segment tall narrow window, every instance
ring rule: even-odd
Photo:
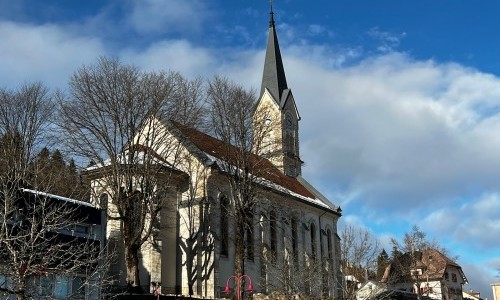
[[[315,224],[313,223],[311,223],[310,228],[311,247],[311,255],[313,259],[316,259],[316,231]]]
[[[331,260],[333,258],[332,245],[332,238],[331,231],[329,228],[327,231],[327,244],[328,258]]]
[[[276,214],[274,211],[271,211],[270,214],[270,242],[271,254],[275,257],[277,253],[277,241]]]
[[[267,281],[268,283],[267,276],[268,276],[267,271],[267,260],[266,253],[267,249],[266,246],[265,233],[265,229],[264,225],[267,219],[265,215],[261,214],[260,213],[259,222],[259,237],[261,248],[260,247],[261,263],[261,273],[260,284],[263,291],[263,292],[267,292]]]
[[[229,224],[228,216],[229,202],[227,197],[223,195],[220,199],[220,254],[223,255],[228,256],[229,234],[228,228]]]
[[[294,218],[292,218],[291,221],[291,230],[292,234],[291,239],[292,248],[292,252],[294,263],[298,263],[298,246],[297,227],[297,220]]]
[[[101,209],[107,209],[108,207],[108,194],[104,193],[100,195],[99,200],[99,205]]]
[[[253,261],[254,259],[254,230],[253,225],[254,227],[253,216],[253,212],[249,212],[248,214],[247,212],[246,223],[246,243],[247,259]]]

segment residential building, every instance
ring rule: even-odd
[[[480,296],[480,292],[475,291],[471,290],[467,291],[463,291],[463,299],[466,300],[482,300],[482,298]]]
[[[17,299],[14,293],[20,290],[14,278],[20,278],[22,272],[29,273],[24,291],[29,299],[68,299],[66,298],[92,300],[100,298],[100,287],[98,275],[99,252],[104,241],[103,215],[101,210],[89,203],[34,190],[22,188],[16,192],[12,202],[6,203],[3,193],[0,200],[2,209],[0,217],[2,223],[0,241],[0,299]],[[13,270],[18,266],[21,273]]]
[[[340,207],[333,204],[302,177],[302,162],[299,151],[299,108],[287,83],[272,10],[266,52],[260,97],[255,107],[254,126],[267,126],[271,129],[266,137],[269,146],[263,150],[277,154],[272,158],[266,159],[263,152],[250,154],[248,159],[256,163],[246,171],[259,175],[259,181],[255,183],[258,203],[253,210],[245,234],[245,274],[250,276],[255,294],[270,294],[274,292],[287,292],[300,293],[332,299],[341,295],[342,275],[340,271],[340,241],[337,231],[337,222],[341,215]],[[168,136],[170,145],[176,144],[179,148],[177,157],[183,157],[183,163],[175,164],[176,180],[172,181],[165,196],[158,226],[158,234],[151,237],[151,241],[141,247],[140,264],[140,281],[146,290],[152,291],[154,283],[159,283],[161,294],[192,294],[210,298],[223,297],[227,282],[234,272],[235,247],[231,238],[234,234],[233,216],[227,213],[227,207],[234,203],[224,164],[235,158],[231,155],[242,150],[232,147],[228,154],[225,142],[197,130],[166,120],[156,120],[162,127],[161,132]],[[97,166],[87,172],[92,180],[93,197],[92,202],[100,206],[106,198],[108,215],[116,214],[112,191],[106,185],[106,172],[99,172],[106,167]],[[109,242],[120,246],[120,220],[109,219],[106,236]],[[118,260],[113,269],[118,285],[126,285],[123,252],[118,248]],[[158,163],[167,168],[174,165],[171,156],[162,156],[160,152],[155,150]],[[151,147],[139,136],[140,146],[151,152]],[[293,284],[280,291],[285,281]]]
[[[494,300],[500,300],[500,283],[495,283],[497,284],[491,284],[492,287]]]
[[[364,300],[375,299],[380,295],[386,291],[388,290],[385,284],[380,282],[370,280],[366,282],[356,291],[356,300]]]
[[[386,269],[382,282],[386,283],[390,289],[412,292],[421,296],[426,296],[432,299],[453,300],[463,300],[462,289],[463,284],[467,283],[467,279],[460,266],[455,262],[436,249],[429,249],[421,251],[416,251],[413,253],[406,253],[394,259]]]

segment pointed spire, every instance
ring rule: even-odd
[[[287,85],[285,73],[282,60],[277,36],[275,27],[274,14],[272,7],[272,0],[271,5],[268,37],[265,60],[260,96],[263,94],[266,87],[270,92],[279,104],[283,90],[288,89]]]
[[[272,3],[273,3],[272,0],[270,0],[270,18],[269,27],[274,27],[275,25],[274,19],[274,15]]]

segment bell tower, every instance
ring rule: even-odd
[[[303,163],[300,158],[299,153],[299,131],[298,124],[300,117],[291,91],[288,87],[276,31],[274,17],[274,13],[271,5],[269,28],[262,81],[261,86],[260,97],[254,117],[254,127],[258,128],[264,132],[266,136],[264,137],[265,145],[259,150],[260,154],[269,155],[269,159],[288,176],[296,177],[301,175],[301,167]]]

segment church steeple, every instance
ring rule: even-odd
[[[299,131],[298,124],[300,117],[293,95],[287,84],[286,78],[276,32],[274,19],[274,15],[271,2],[269,29],[260,98],[254,113],[255,128],[261,128],[264,135],[262,142],[257,150],[259,154],[270,156],[270,161],[281,170],[286,176],[297,177],[301,175],[301,167],[303,163],[300,158],[299,153]]]
[[[274,13],[272,9],[272,1],[270,14],[269,29],[266,52],[260,95],[262,96],[266,87],[279,104],[284,89],[288,89],[282,60],[277,36],[275,26],[274,17]]]

